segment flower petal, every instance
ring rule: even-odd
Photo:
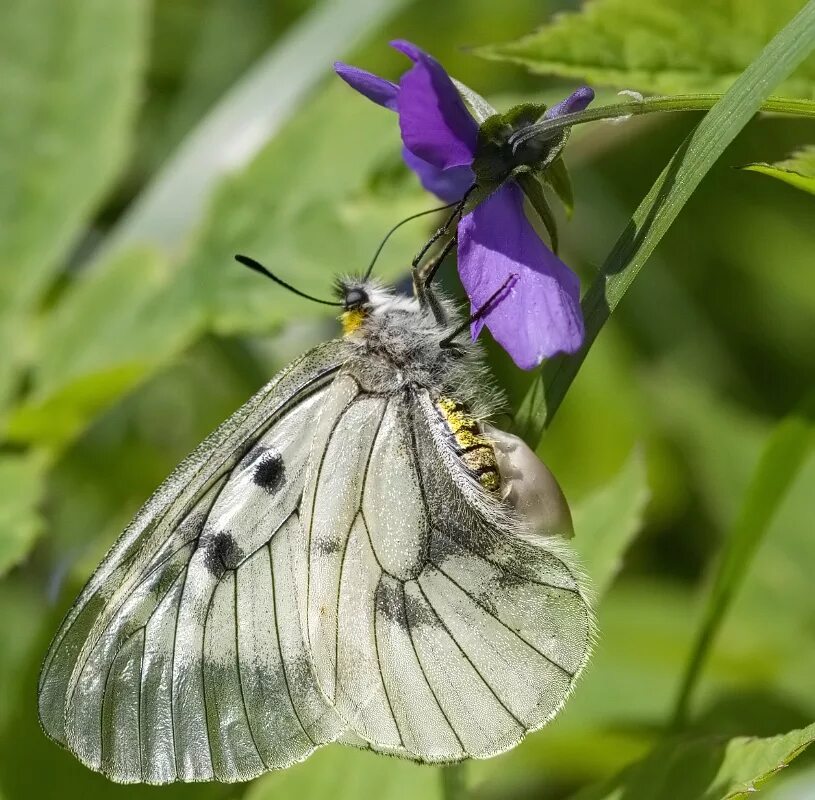
[[[591,103],[595,96],[594,90],[591,87],[585,86],[578,89],[561,102],[550,108],[544,114],[544,119],[550,119],[564,114],[578,112],[583,110]]]
[[[397,84],[366,71],[338,61],[334,63],[334,70],[346,83],[372,101],[393,111],[397,111],[397,98],[399,91]]]
[[[514,184],[506,184],[462,219],[458,227],[458,270],[474,312],[484,306],[492,295],[513,276],[517,278],[484,316],[484,321],[494,337],[522,369],[533,369],[544,359],[561,352],[574,353],[583,345],[584,329],[579,300],[579,281],[576,275],[545,246],[524,214],[522,191]],[[472,333],[476,337],[481,326],[473,324]]]
[[[441,169],[471,164],[474,156],[478,131],[478,125],[467,110],[457,90],[445,70],[437,61],[414,45],[403,41],[396,41],[391,44],[414,60],[414,66],[404,74],[400,80],[397,105],[403,142],[412,153],[427,162]]]
[[[405,147],[402,152],[403,158],[408,167],[415,172],[424,188],[434,194],[446,203],[450,203],[460,200],[475,181],[474,173],[469,166],[464,165],[442,170],[416,156]]]

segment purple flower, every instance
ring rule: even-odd
[[[583,343],[584,329],[580,307],[578,277],[542,242],[524,213],[523,192],[513,180],[507,180],[458,223],[458,272],[474,311],[484,308],[492,297],[485,314],[471,327],[474,340],[484,324],[521,369],[531,369],[556,353],[575,353]],[[391,44],[413,61],[413,66],[402,75],[398,85],[368,72],[339,62],[334,65],[337,73],[349,85],[373,101],[398,113],[405,162],[418,176],[423,186],[446,202],[458,201],[475,182],[474,166],[479,129],[448,74],[438,62],[411,43],[400,40]],[[593,91],[585,86],[546,112],[547,118],[584,109],[593,100]]]

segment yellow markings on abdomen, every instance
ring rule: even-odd
[[[447,397],[440,397],[436,403],[436,407],[447,426],[456,444],[458,453],[467,468],[475,475],[482,486],[490,492],[497,492],[500,488],[500,477],[492,447],[487,439],[480,433],[477,421],[470,415],[464,406]]]
[[[345,311],[340,315],[340,319],[343,331],[343,335],[348,336],[357,330],[362,324],[366,315],[361,309],[350,309],[352,310]]]

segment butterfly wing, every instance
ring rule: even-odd
[[[524,540],[511,520],[466,472],[440,431],[428,393],[419,390],[393,399],[365,393],[350,375],[339,376],[326,401],[333,409],[316,431],[313,447],[323,457],[310,459],[302,510],[305,552],[294,558],[307,560],[305,611],[307,637],[317,680],[323,693],[350,727],[343,741],[365,740],[372,748],[424,761],[439,762],[494,755],[515,745],[527,732],[543,726],[561,708],[588,656],[592,626],[590,610],[577,579],[554,542]]]
[[[47,734],[73,751],[81,761],[117,781],[161,783],[177,780],[246,780],[266,770],[302,760],[318,745],[334,740],[345,727],[320,695],[312,676],[301,631],[291,559],[292,541],[302,538],[299,510],[313,426],[341,362],[340,344],[331,341],[309,352],[267,385],[188,457],[153,495],[108,554],[64,620],[47,656],[40,678],[40,717]]]

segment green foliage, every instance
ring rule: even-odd
[[[699,633],[684,676],[675,712],[675,725],[686,722],[690,698],[712,643],[735,594],[745,579],[762,538],[767,532],[780,505],[815,443],[812,424],[814,402],[808,398],[800,412],[781,422],[768,438],[757,467],[748,487],[740,510],[727,537],[725,548],[716,574]]]
[[[148,6],[144,0],[124,0],[112,4],[104,0],[66,0],[55,5],[47,0],[12,0],[4,5],[4,22],[0,29],[3,79],[0,85],[0,265],[0,412],[15,389],[15,373],[27,357],[32,334],[28,314],[36,306],[65,253],[73,244],[120,170],[127,151],[128,139],[136,108],[145,53]]]
[[[783,769],[815,740],[815,724],[806,728],[771,738],[737,738],[727,741],[712,737],[667,743],[605,784],[579,792],[572,800],[618,800],[624,797],[647,797],[656,800],[732,800],[749,797],[773,775]]]
[[[767,175],[782,181],[811,194],[815,194],[815,146],[810,145],[801,149],[786,159],[773,163],[754,163],[745,165],[743,169]]]
[[[87,271],[70,288],[44,322],[38,339],[42,355],[32,376],[31,391],[23,404],[8,419],[7,437],[14,442],[40,444],[59,449],[82,431],[87,423],[188,343],[200,329],[200,308],[194,303],[179,303],[172,283],[174,277],[159,253],[142,248],[124,252],[109,262]],[[95,320],[92,327],[86,323],[90,319]]]
[[[770,3],[754,0],[733,3],[727,0],[655,0],[589,0],[578,13],[561,13],[549,25],[516,41],[478,48],[478,55],[521,64],[535,72],[585,80],[592,85],[609,85],[656,93],[723,92],[757,56],[764,45],[801,7],[800,0],[780,0]],[[809,59],[797,73],[782,84],[782,93],[795,97],[815,98],[815,60]]]
[[[634,214],[629,224],[606,259],[600,273],[584,296],[581,304],[586,324],[586,341],[580,354],[571,358],[559,357],[548,361],[542,373],[543,389],[533,386],[519,411],[518,420],[521,435],[534,443],[539,441],[543,427],[554,415],[594,339],[668,229],[705,175],[779,82],[795,69],[815,48],[815,3],[810,2],[770,42],[680,146]]]

